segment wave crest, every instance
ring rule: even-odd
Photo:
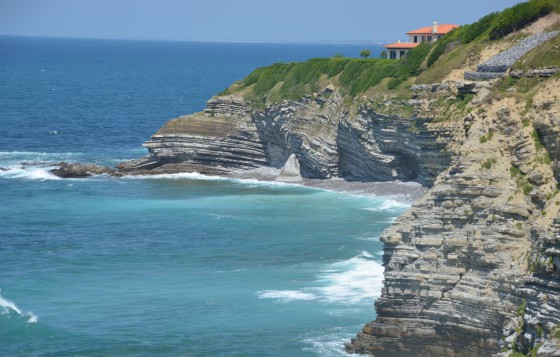
[[[299,300],[308,301],[318,299],[314,294],[301,291],[291,290],[264,290],[266,291],[261,291],[256,294],[260,298],[264,298],[277,299],[282,302],[287,302]]]
[[[347,260],[332,263],[319,273],[315,281],[316,287],[308,287],[297,290],[271,290],[259,291],[256,295],[260,298],[276,299],[281,302],[305,301],[316,300],[328,303],[335,303],[349,305],[359,304],[365,302],[369,302],[381,293],[384,268],[375,259],[369,252],[363,251],[358,255]]]
[[[3,315],[7,315],[11,313],[12,311],[23,317],[28,317],[28,323],[34,323],[38,322],[38,317],[34,314],[31,312],[25,312],[25,313],[13,302],[4,298],[1,294],[0,297],[0,313]]]

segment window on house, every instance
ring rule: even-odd
[[[404,57],[406,55],[406,51],[402,50],[401,50],[399,55],[400,57]]]
[[[428,36],[427,41],[430,42],[432,41],[432,36]]]
[[[414,36],[414,43],[418,43],[418,36]]]
[[[425,36],[422,36],[421,38],[421,42],[424,42],[425,40]]]
[[[396,52],[395,50],[391,50],[390,53],[390,59],[396,59]]]

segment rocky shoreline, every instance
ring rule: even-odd
[[[349,181],[341,178],[321,179],[313,179],[301,178],[297,180],[289,179],[282,175],[280,169],[270,168],[259,168],[251,170],[241,170],[223,175],[201,174],[210,178],[218,176],[228,179],[251,180],[266,182],[278,182],[355,195],[389,197],[403,204],[411,205],[422,197],[429,190],[420,184],[412,182],[391,181],[387,182],[355,181]],[[94,164],[70,163],[60,162],[55,169],[48,170],[54,175],[61,178],[77,179],[105,175],[119,178],[124,177],[170,175],[188,172],[200,173],[196,171],[181,171],[177,168],[170,170],[152,170],[124,171]]]
[[[348,352],[387,356],[424,356],[493,355],[505,348],[534,348],[536,343],[548,346],[539,356],[555,356],[553,337],[560,323],[557,318],[543,318],[547,313],[560,314],[560,286],[557,275],[560,264],[560,231],[552,223],[560,210],[554,200],[558,169],[558,134],[555,125],[560,108],[553,98],[558,78],[536,99],[530,112],[539,113],[534,125],[539,131],[543,147],[535,147],[533,128],[526,126],[519,114],[526,105],[505,97],[457,120],[432,123],[429,118],[387,117],[366,104],[354,112],[345,110],[337,91],[331,91],[328,98],[305,98],[300,103],[288,102],[255,111],[239,97],[215,97],[209,103],[212,114],[201,113],[179,118],[169,123],[146,143],[151,154],[143,158],[119,164],[116,169],[78,164],[63,164],[52,173],[64,177],[81,177],[100,174],[116,176],[169,174],[187,172],[241,179],[296,182],[306,186],[358,194],[393,196],[413,207],[383,233],[385,278],[381,297],[376,301],[377,319],[367,324],[346,347]],[[461,82],[416,89],[414,103],[417,113],[429,112],[432,95],[445,96],[454,93],[472,93],[483,101],[494,84]],[[280,174],[284,165],[289,179],[284,181]],[[294,168],[299,168],[300,177],[294,176]],[[546,153],[552,162],[540,159]],[[396,181],[401,178],[410,179],[409,183]],[[518,312],[523,303],[523,315]]]
[[[483,81],[479,82],[446,80],[440,83],[412,85],[407,99],[382,95],[357,98],[349,105],[339,89],[329,84],[298,101],[255,103],[240,95],[225,95],[212,98],[204,111],[169,121],[145,143],[150,155],[123,163],[113,169],[84,165],[63,165],[53,173],[63,177],[81,177],[98,174],[117,176],[167,174],[190,172],[233,178],[296,182],[307,186],[352,193],[398,196],[413,206],[379,237],[384,243],[385,286],[376,304],[377,318],[366,325],[346,346],[347,352],[383,356],[508,356],[515,350],[544,357],[560,356],[560,105],[557,96],[560,90],[560,78],[554,73],[545,72],[528,97],[512,82]]]

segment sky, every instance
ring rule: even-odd
[[[370,42],[406,39],[405,32],[417,28],[429,26],[434,22],[462,24],[471,23],[491,12],[504,9],[522,1],[516,0],[312,0],[284,0],[280,1],[264,0],[0,0],[0,35],[161,40],[297,42]]]

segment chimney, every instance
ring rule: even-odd
[[[438,31],[438,22],[433,22],[433,26],[432,31],[433,33],[437,33]]]

